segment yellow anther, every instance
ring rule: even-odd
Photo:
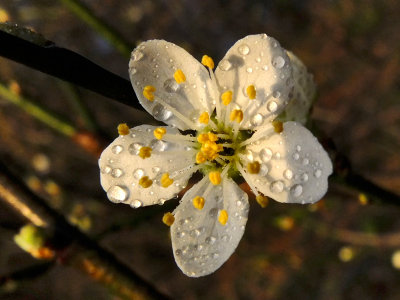
[[[254,85],[250,85],[246,88],[246,92],[249,98],[250,100],[251,98],[251,100],[256,98],[256,91]]]
[[[123,124],[119,124],[117,128],[119,136],[120,135],[128,135],[130,131],[129,132],[129,128],[127,124],[125,123],[121,123]]]
[[[143,187],[144,188],[148,188],[152,185],[153,181],[147,176],[142,176],[144,177],[141,177],[139,181],[139,185]]]
[[[158,127],[160,128],[156,128],[153,132],[153,133],[156,138],[156,139],[161,140],[166,133],[166,128],[162,127]]]
[[[199,134],[197,138],[197,141],[201,143],[204,143],[208,141],[209,139],[208,134],[206,133],[201,133],[203,134]]]
[[[174,180],[169,177],[169,173],[164,173],[161,178],[160,182],[162,187],[166,188],[170,186],[174,181]]]
[[[263,208],[264,208],[268,205],[269,201],[268,197],[264,196],[260,194],[256,196],[256,200],[259,205]]]
[[[218,140],[218,136],[215,134],[211,132],[208,132],[208,140],[212,142],[214,142]]]
[[[277,133],[281,133],[283,130],[283,123],[280,121],[275,120],[275,121],[272,122],[273,128],[274,126],[274,131]]]
[[[221,210],[219,214],[218,221],[224,226],[225,226],[228,220],[228,215],[227,211],[223,209],[224,210]]]
[[[368,198],[366,194],[362,193],[361,192],[358,196],[359,203],[362,205],[367,205],[368,203]]]
[[[174,215],[172,213],[168,212],[166,213],[165,213],[162,219],[162,221],[165,225],[170,226],[174,223],[175,219]]]
[[[186,81],[186,78],[182,70],[180,69],[179,69],[174,73],[174,77],[175,81],[179,84],[182,83]]]
[[[243,119],[243,114],[242,110],[238,109],[236,109],[232,111],[230,115],[230,120],[233,121],[237,121],[235,122],[240,123]]]
[[[143,159],[147,158],[151,156],[152,148],[148,147],[141,147],[139,151],[139,156]]]
[[[143,94],[146,99],[152,102],[154,99],[154,93],[156,90],[157,89],[153,86],[145,86],[143,90]]]
[[[258,174],[260,170],[260,163],[256,161],[253,162],[248,164],[247,167],[247,171],[251,174]]]
[[[203,197],[197,196],[193,199],[193,205],[196,209],[201,210],[203,209],[205,203],[205,199]]]
[[[231,103],[233,95],[232,91],[228,90],[230,91],[225,91],[221,96],[221,100],[224,105],[229,105],[227,104]]]
[[[201,63],[205,66],[206,66],[211,69],[215,68],[214,67],[214,62],[212,58],[206,55],[203,55]]]
[[[196,155],[196,163],[199,164],[204,163],[207,159],[207,158],[202,152],[198,152]]]
[[[209,178],[210,182],[214,185],[217,185],[221,183],[221,172],[217,171],[213,171],[209,173]]]
[[[208,112],[203,112],[199,117],[199,122],[202,124],[208,124],[209,122],[209,116]]]

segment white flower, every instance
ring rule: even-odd
[[[133,87],[143,107],[157,119],[168,125],[163,127],[143,125],[130,129],[121,127],[119,137],[103,152],[99,161],[101,172],[101,184],[112,202],[128,204],[134,208],[162,203],[174,197],[183,189],[194,172],[199,171],[204,175],[203,179],[188,190],[173,213],[167,213],[162,220],[170,226],[173,250],[177,264],[186,275],[196,277],[207,275],[218,269],[230,256],[237,246],[243,234],[249,210],[248,195],[233,181],[244,177],[261,206],[265,204],[266,196],[285,203],[315,203],[327,192],[327,177],[332,173],[332,164],[327,154],[314,136],[299,123],[305,121],[315,89],[312,79],[299,59],[284,50],[275,39],[262,34],[248,36],[238,41],[229,51],[213,73],[214,63],[210,57],[204,56],[201,64],[180,47],[162,40],[153,40],[142,43],[133,51],[129,66],[129,72]],[[275,120],[284,110],[292,99],[291,109],[285,112],[286,117],[298,122],[290,121],[283,123]],[[183,134],[179,131],[193,130]]]

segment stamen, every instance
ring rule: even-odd
[[[165,213],[162,219],[162,221],[165,225],[170,226],[174,223],[175,219],[174,215],[172,213],[168,212],[166,213]]]
[[[145,98],[151,102],[154,101],[154,93],[156,90],[157,89],[153,86],[152,86],[148,85],[150,86],[145,86],[143,90],[143,94]]]
[[[277,133],[281,133],[283,130],[283,123],[280,121],[276,120],[272,122],[273,128],[274,126],[274,131]]]
[[[212,58],[207,55],[203,55],[201,63],[205,66],[206,66],[210,69],[212,70],[214,67],[214,62]]]
[[[186,78],[182,70],[180,69],[178,69],[174,74],[174,78],[177,83],[180,84],[186,81]]]
[[[164,173],[161,178],[160,182],[162,187],[166,188],[170,186],[174,181],[174,180],[169,177],[169,173]]]
[[[156,128],[153,132],[153,133],[156,138],[156,139],[161,140],[166,133],[166,128],[162,127],[158,127],[160,128]]]
[[[221,172],[219,171],[213,171],[209,173],[209,178],[210,182],[214,185],[219,185],[221,182]]]
[[[118,134],[124,136],[124,135],[128,135],[130,131],[128,125],[126,123],[122,123],[120,124],[119,124],[117,128],[118,132]]]
[[[230,104],[232,100],[233,96],[233,92],[229,90],[227,91],[226,91],[221,95],[221,99],[222,103],[226,106]]]
[[[247,167],[247,171],[251,174],[258,174],[260,170],[260,163],[258,161],[254,161],[254,162],[248,164]]]
[[[192,202],[194,207],[199,210],[202,210],[204,206],[205,202],[205,199],[203,197],[197,196],[193,199],[193,201]]]
[[[141,177],[139,181],[139,185],[143,187],[144,188],[148,188],[152,185],[153,181],[147,176],[142,176],[144,177]]]
[[[219,221],[221,225],[225,226],[228,220],[228,214],[226,210],[224,209],[222,210],[221,210],[219,214],[218,221]]]
[[[207,159],[205,155],[201,152],[198,152],[196,155],[196,162],[197,164],[201,164],[205,162]]]
[[[250,85],[246,88],[246,92],[249,98],[250,99],[252,100],[256,98],[256,91],[254,85]]]
[[[254,133],[252,137],[246,140],[239,144],[238,148],[240,148],[256,141],[262,138],[266,138],[270,136],[272,132],[272,128],[268,126],[264,126],[264,127]]]
[[[203,112],[199,117],[199,122],[203,124],[208,124],[209,122],[210,117],[209,116],[208,112]]]
[[[141,147],[139,151],[139,154],[138,155],[143,159],[145,159],[151,156],[152,148],[148,147]]]
[[[253,185],[251,180],[247,173],[246,173],[238,160],[236,160],[236,166],[239,171],[247,183],[250,187],[254,194],[258,194],[258,192],[254,185]]]
[[[260,194],[256,196],[256,200],[259,205],[263,208],[265,208],[268,204],[269,200],[268,197],[265,196]]]
[[[243,119],[243,114],[242,110],[238,109],[236,109],[232,111],[230,115],[230,121],[237,121],[235,122],[240,123]]]

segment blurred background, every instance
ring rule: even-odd
[[[9,91],[0,95],[0,156],[25,182],[33,192],[45,198],[50,205],[125,263],[137,273],[173,299],[400,299],[400,206],[368,204],[365,198],[355,191],[333,182],[323,200],[313,205],[286,205],[270,202],[265,210],[252,201],[245,234],[234,254],[217,272],[204,278],[192,279],[184,276],[174,262],[168,228],[161,221],[164,212],[172,210],[179,202],[175,198],[164,206],[136,209],[110,203],[100,186],[96,153],[115,138],[117,124],[125,122],[131,127],[144,123],[154,124],[154,120],[147,114],[0,57],[0,86]],[[206,53],[217,62],[238,39],[250,34],[265,33],[276,38],[283,47],[294,52],[315,76],[319,95],[312,114],[316,126],[334,141],[338,149],[349,158],[355,171],[387,189],[400,195],[400,2],[395,0],[300,0],[258,1],[100,0],[82,0],[92,13],[116,32],[132,47],[147,39],[164,39],[182,46],[199,60]],[[0,299],[118,299],[109,290],[82,273],[58,260],[48,261],[37,260],[16,245],[13,238],[25,221],[1,203],[0,219]],[[71,1],[37,0],[3,0],[0,4],[0,22],[9,21],[31,29],[60,46],[74,51],[109,70],[127,79],[129,53],[116,47],[71,8]],[[20,96],[36,107],[45,108],[48,114],[61,122],[51,126],[44,123],[29,109],[24,109],[11,100]],[[7,280],[9,274],[20,271],[23,276]]]

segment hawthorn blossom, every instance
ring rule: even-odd
[[[99,161],[101,172],[101,184],[111,202],[127,204],[134,208],[163,203],[177,196],[186,186],[190,177],[197,171],[205,176],[187,191],[174,211],[164,215],[163,222],[171,227],[171,235],[174,257],[181,270],[188,276],[198,277],[210,274],[219,268],[234,252],[244,232],[249,209],[248,195],[235,183],[245,180],[261,206],[266,206],[267,196],[282,203],[313,203],[321,199],[327,190],[327,178],[332,172],[332,164],[327,154],[314,136],[301,124],[305,122],[315,91],[315,86],[311,76],[298,58],[281,47],[275,39],[264,34],[248,36],[240,40],[230,49],[214,71],[214,61],[206,54],[200,63],[183,49],[174,44],[161,40],[152,40],[142,43],[133,51],[129,65],[129,73],[133,87],[142,106],[159,121],[165,122],[166,126],[141,125],[130,129],[125,125],[119,125],[119,136],[104,150]]]

